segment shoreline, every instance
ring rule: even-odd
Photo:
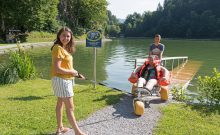
[[[49,45],[51,45],[54,43],[52,42],[39,42],[35,43],[19,43],[20,46],[24,48],[28,48],[41,47]],[[16,43],[14,44],[7,44],[0,46],[0,55],[5,54],[6,54],[11,50],[17,50],[18,48]],[[73,43],[86,43],[86,40],[77,40]],[[102,42],[108,42],[112,41],[112,39],[102,39]]]

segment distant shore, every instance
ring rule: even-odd
[[[53,42],[39,42],[37,43],[21,43],[19,44],[21,47],[28,48],[40,47],[50,45],[52,46]],[[7,44],[0,46],[0,54],[5,54],[10,50],[17,50],[18,48],[17,49],[17,45],[16,43],[14,44]],[[86,43],[86,40],[76,40],[75,42],[76,44],[79,43]],[[107,42],[112,41],[112,39],[102,39],[102,42]]]

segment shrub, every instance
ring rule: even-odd
[[[183,101],[188,101],[189,99],[187,96],[186,91],[187,90],[182,87],[178,87],[176,86],[171,89],[173,97],[173,99],[177,100],[178,101],[185,102]]]
[[[220,105],[220,75],[219,71],[215,68],[213,70],[213,75],[209,76],[199,76],[198,79],[197,84],[198,82],[198,88],[197,86],[198,93],[199,95],[197,99],[202,103],[205,103],[209,105]]]
[[[25,80],[32,79],[36,77],[36,70],[32,60],[27,52],[25,52],[18,44],[18,51],[10,51],[9,56],[9,62],[6,64],[2,64],[0,68],[0,76],[1,74],[0,80],[0,84],[4,84],[15,83],[20,79]]]
[[[7,84],[16,83],[19,79],[18,74],[16,70],[13,66],[12,64],[3,64],[5,65],[0,65],[0,84]]]

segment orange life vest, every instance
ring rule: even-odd
[[[154,60],[154,64],[156,72],[156,78],[158,81],[159,85],[164,86],[166,86],[170,84],[170,78],[167,79],[169,80],[164,80],[162,79],[164,75],[164,73],[163,73],[159,64],[160,64],[160,61],[158,60]],[[141,67],[139,71],[139,72],[136,73],[136,77],[130,77],[128,80],[132,83],[136,83],[138,80],[138,78],[142,77],[143,73],[147,70],[146,69],[149,64],[149,60],[146,60],[145,62]]]

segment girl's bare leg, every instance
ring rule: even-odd
[[[84,135],[86,134],[82,132],[79,128],[76,121],[74,114],[74,109],[73,98],[71,97],[66,97],[68,98],[63,98],[64,103],[66,108],[67,117],[73,129],[74,129],[75,135]]]
[[[63,127],[62,118],[63,107],[63,103],[62,98],[59,98],[58,96],[56,107],[56,111],[57,125],[57,132],[61,132],[61,128]]]

